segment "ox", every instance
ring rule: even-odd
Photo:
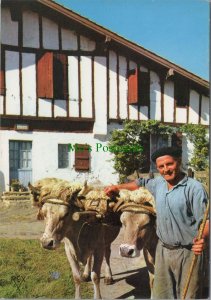
[[[38,219],[45,219],[45,230],[41,240],[41,244],[44,249],[54,250],[59,246],[61,242],[64,242],[66,255],[71,266],[75,287],[75,298],[81,298],[80,289],[80,284],[84,277],[88,278],[91,266],[91,257],[93,257],[93,265],[91,271],[91,277],[94,287],[94,298],[97,299],[101,298],[100,287],[100,272],[103,259],[105,255],[105,282],[108,284],[112,282],[112,275],[109,262],[111,253],[110,246],[112,242],[118,235],[120,228],[120,222],[116,219],[112,218],[107,224],[102,221],[100,214],[95,211],[85,211],[82,199],[87,192],[83,193],[87,188],[78,187],[70,193],[66,192],[71,182],[61,181],[56,182],[54,178],[51,183],[45,183],[44,187],[40,182],[38,183],[39,189],[31,185],[29,186],[32,192],[34,199],[39,205]],[[85,266],[83,276],[80,271],[80,262]],[[58,190],[58,184],[63,186],[61,187],[58,198],[58,192],[54,198],[56,188]],[[65,194],[65,200],[63,196]],[[66,190],[64,188],[65,184]]]
[[[123,242],[120,246],[120,255],[124,257],[132,258],[140,256],[140,251],[143,250],[144,257],[149,274],[150,282],[150,287],[152,288],[154,273],[155,253],[158,240],[156,233],[155,219],[156,215],[154,204],[154,200],[150,192],[144,188],[141,188],[135,191],[128,191],[120,190],[119,202],[116,204],[115,211],[121,211],[121,221],[123,229]]]

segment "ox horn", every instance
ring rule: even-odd
[[[40,194],[40,191],[36,188],[29,182],[28,185],[29,189],[33,192],[32,193]]]

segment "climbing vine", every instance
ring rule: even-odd
[[[185,134],[186,134],[187,139],[192,143],[194,147],[191,159],[190,158],[189,164],[197,171],[203,171],[207,169],[208,167],[208,154],[209,148],[208,135],[208,131],[205,126],[196,124],[185,124],[179,129]]]
[[[144,166],[146,158],[143,152],[146,145],[150,143],[149,136],[150,134],[163,135],[172,135],[176,130],[175,128],[168,125],[165,125],[158,121],[153,120],[143,121],[142,122],[133,120],[126,120],[123,124],[123,129],[119,129],[113,130],[110,140],[108,144],[109,148],[113,150],[114,156],[112,160],[114,163],[114,168],[119,175],[120,182],[124,182],[127,177],[134,172],[138,173]]]

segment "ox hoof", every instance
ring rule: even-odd
[[[104,278],[104,284],[107,285],[112,285],[114,282],[113,278]]]
[[[87,282],[91,281],[91,276],[86,274],[85,274],[82,275],[82,280],[83,282]]]

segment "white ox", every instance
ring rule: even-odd
[[[100,274],[102,262],[105,255],[105,283],[110,284],[112,281],[112,275],[110,267],[110,247],[112,242],[118,235],[120,228],[120,222],[112,217],[112,221],[106,224],[99,219],[95,211],[85,211],[80,207],[81,201],[78,201],[78,195],[83,198],[83,190],[76,185],[70,193],[66,189],[59,187],[60,191],[58,194],[58,183],[56,179],[50,179],[50,185],[48,180],[45,179],[37,183],[37,187],[29,186],[34,197],[34,201],[39,203],[38,219],[45,219],[45,230],[41,240],[42,247],[46,249],[53,250],[57,248],[63,240],[65,247],[65,251],[72,270],[73,277],[75,285],[75,298],[81,298],[80,289],[81,281],[89,277],[91,265],[91,258],[93,255],[93,265],[91,271],[91,277],[94,287],[94,299],[101,299],[100,284]],[[84,274],[80,273],[80,262],[85,265]],[[70,182],[66,182],[66,187],[70,186]],[[63,186],[64,181],[60,182]],[[52,196],[56,193],[56,197]]]
[[[116,205],[115,210],[121,212],[121,217],[120,219],[123,226],[123,234],[124,232],[123,242],[120,246],[120,255],[124,257],[132,258],[140,256],[140,251],[143,249],[144,258],[148,269],[150,281],[150,286],[152,289],[154,274],[155,252],[158,239],[156,233],[155,219],[156,215],[154,204],[154,199],[150,192],[144,188],[140,188],[134,191],[120,190],[119,201]]]

